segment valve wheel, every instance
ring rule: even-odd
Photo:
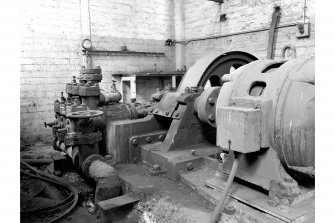
[[[103,115],[104,112],[99,110],[87,110],[85,111],[81,111],[71,112],[67,114],[67,117],[70,118],[74,119],[75,118],[90,118],[99,116]]]

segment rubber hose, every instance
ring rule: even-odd
[[[210,223],[216,223],[219,216],[222,210],[222,208],[223,206],[228,193],[233,181],[236,174],[237,168],[239,163],[239,159],[241,155],[240,153],[236,152],[235,151],[235,156],[233,164],[228,180],[224,191],[221,198],[220,198],[219,202],[214,211],[213,215],[211,216]]]
[[[43,173],[40,171],[34,168],[28,164],[23,162],[19,162],[23,165],[28,169],[37,174],[35,177],[60,185],[69,189],[73,195],[74,196],[72,200],[69,202],[60,206],[61,207],[56,207],[54,208],[60,210],[63,208],[68,206],[72,201],[72,205],[68,208],[60,215],[48,222],[49,223],[55,223],[60,221],[69,215],[74,209],[78,201],[78,193],[76,189],[72,186],[66,183],[62,180],[57,177]]]
[[[47,207],[30,210],[26,211],[23,211],[19,214],[24,215],[29,215],[38,213],[40,214],[44,212],[46,212],[51,213],[51,212],[59,210],[62,207],[70,203],[73,199],[73,195],[71,192],[70,196],[51,207]],[[52,180],[51,182],[49,179],[35,175],[29,173],[22,170],[20,170],[21,173],[31,177],[46,181],[47,182],[55,184],[56,183]],[[57,184],[55,185],[64,186],[61,184]]]

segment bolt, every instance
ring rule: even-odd
[[[172,87],[169,83],[166,87],[165,85],[165,90],[170,91],[172,91]]]
[[[208,117],[208,120],[212,122],[216,121],[215,120],[215,118],[214,114],[210,114]]]
[[[299,24],[298,27],[300,34],[303,34],[304,32],[304,24]]]
[[[289,201],[287,198],[282,198],[280,201],[281,204],[288,206],[290,202]]]
[[[161,141],[163,141],[165,137],[163,136],[165,135],[159,135],[158,139]]]
[[[293,183],[293,179],[289,177],[284,177],[284,181],[288,183]]]
[[[198,91],[198,87],[196,86],[194,87],[190,87],[190,92],[193,93],[197,93]]]
[[[194,155],[196,155],[196,151],[195,150],[191,150],[191,154]]]
[[[152,139],[151,141],[151,137],[148,136],[146,139],[147,144],[148,143],[151,143]]]
[[[193,164],[191,163],[187,163],[187,167],[186,165],[188,171],[194,170],[193,169]]]
[[[281,212],[286,213],[289,211],[289,207],[285,205],[280,205],[279,208]]]
[[[233,205],[227,205],[228,206],[225,206],[223,211],[225,211],[223,212],[229,215],[233,215],[235,213],[236,209]]]
[[[209,104],[213,106],[215,103],[215,99],[213,98],[209,98],[208,100]]]
[[[179,113],[177,111],[175,114],[175,117],[179,117]]]
[[[169,115],[169,112],[167,111],[164,113],[167,115]]]
[[[138,142],[136,138],[132,140],[132,144],[135,146],[138,146]]]
[[[153,170],[156,171],[160,171],[161,169],[160,165],[159,164],[155,164],[154,166],[153,164]]]

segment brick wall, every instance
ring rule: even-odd
[[[80,50],[81,32],[79,2],[78,0],[26,0],[21,2],[21,59],[20,82],[20,136],[24,141],[31,142],[45,140],[50,140],[51,136],[50,129],[44,129],[43,121],[52,121],[54,116],[53,111],[53,101],[60,96],[60,91],[65,91],[64,83],[68,82],[71,76],[77,75],[81,64],[80,55]]]
[[[136,51],[165,52],[165,57],[139,56],[92,56],[92,66],[101,66],[103,73],[103,82],[100,87],[107,88],[111,87],[112,73],[128,73],[159,70],[170,71],[175,69],[175,47],[164,47],[165,40],[169,38],[175,39],[174,10],[174,0],[89,0],[89,10],[90,20],[82,20],[81,5],[86,0],[26,0],[21,2],[21,72],[20,76],[21,84],[21,138],[27,142],[46,141],[51,139],[51,129],[44,129],[43,122],[53,120],[53,99],[59,98],[59,91],[65,91],[65,83],[70,81],[73,75],[77,76],[81,65],[81,44],[84,22],[90,21],[90,31],[93,48],[100,50],[120,50],[122,46],[126,46],[130,50]],[[228,0],[222,5],[206,0],[185,0],[185,25],[186,39],[205,37],[251,30],[270,26],[272,12],[275,5],[281,6],[282,13],[279,25],[301,22],[303,0],[263,0],[259,1],[239,0]],[[251,53],[260,58],[265,58],[266,54],[268,31],[250,33],[215,39],[191,42],[186,45],[186,65],[188,69],[199,57],[214,51],[242,50]],[[296,39],[295,34],[295,27],[281,28],[276,31],[275,59],[280,57],[283,46],[290,44],[296,47],[298,56],[306,54],[314,54],[314,0],[307,0],[306,21],[311,22],[311,36],[306,39]],[[224,23],[219,21],[219,16],[224,13],[228,16]]]
[[[209,1],[185,0],[185,19],[186,39],[209,37],[215,35],[222,35],[270,27],[271,19],[274,6],[281,6],[281,15],[278,26],[294,23],[298,23],[303,21],[303,0],[264,0],[260,1],[238,0],[229,0],[220,5],[214,2]],[[264,31],[247,34],[243,34],[214,39],[197,41],[188,43],[186,47],[186,66],[189,67],[199,58],[209,53],[217,51],[221,52],[233,50],[240,50],[248,52],[261,59],[266,58],[267,46],[268,30]],[[288,44],[296,47],[297,56],[314,54],[315,40],[315,27],[314,0],[306,0],[306,22],[311,22],[311,34],[309,38],[301,39],[296,38],[296,27],[281,28],[276,30],[275,39],[275,58],[280,58],[283,47]],[[219,22],[220,15],[226,13],[227,20],[224,22]]]
[[[82,35],[81,4],[84,0],[24,0],[21,5],[21,25],[22,29],[21,44],[21,70],[20,79],[21,83],[20,92],[21,115],[20,119],[21,129],[21,139],[27,142],[48,141],[52,138],[50,128],[44,129],[43,121],[53,121],[53,101],[60,96],[60,92],[65,90],[65,83],[69,82],[74,75],[78,76],[81,63],[81,45]],[[91,36],[93,48],[103,50],[120,50],[121,46],[126,45],[129,50],[140,51],[165,52],[166,57],[132,56],[92,56],[93,66],[101,66],[103,73],[103,83],[100,87],[109,88],[113,73],[126,73],[150,70],[169,70],[174,69],[174,49],[164,46],[165,39],[174,37],[174,11],[173,1],[167,0],[89,0],[89,8],[91,25]]]
[[[174,38],[174,5],[172,0],[98,0],[90,2],[90,6],[92,41],[92,45],[94,49],[103,50],[120,50],[122,46],[126,46],[129,51],[160,52],[166,53],[164,57],[158,57],[138,55],[116,56],[92,56],[92,62],[93,66],[101,66],[103,73],[103,82],[102,87],[109,88],[112,78],[112,74],[118,73],[129,74],[134,72],[151,71],[168,71],[175,70],[174,48],[165,46],[165,39]],[[117,82],[117,87],[120,87]]]

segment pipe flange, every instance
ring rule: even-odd
[[[104,113],[103,111],[97,110],[87,110],[85,111],[79,111],[68,113],[66,116],[71,119],[90,118],[97,117],[103,115]]]
[[[216,115],[216,103],[221,87],[211,87],[207,89],[197,98],[195,105],[194,103],[195,108],[193,108],[197,111],[199,119],[204,122],[208,123],[211,127],[216,127],[216,119],[215,121]]]
[[[81,169],[85,176],[89,177],[90,176],[89,173],[89,169],[92,163],[97,160],[104,161],[104,159],[101,155],[95,154],[91,154],[93,155],[90,155],[83,161]]]
[[[102,79],[102,74],[90,73],[83,73],[85,74],[81,74],[79,78],[80,81],[98,81],[98,82],[102,81],[103,77]]]
[[[90,68],[92,69],[86,68],[81,68],[80,70],[80,74],[101,74],[101,69],[98,65],[96,68]]]
[[[96,143],[102,140],[102,133],[100,132],[93,132],[85,134],[79,133],[67,133],[65,136],[64,142],[66,146],[70,146],[85,145],[91,145]]]

